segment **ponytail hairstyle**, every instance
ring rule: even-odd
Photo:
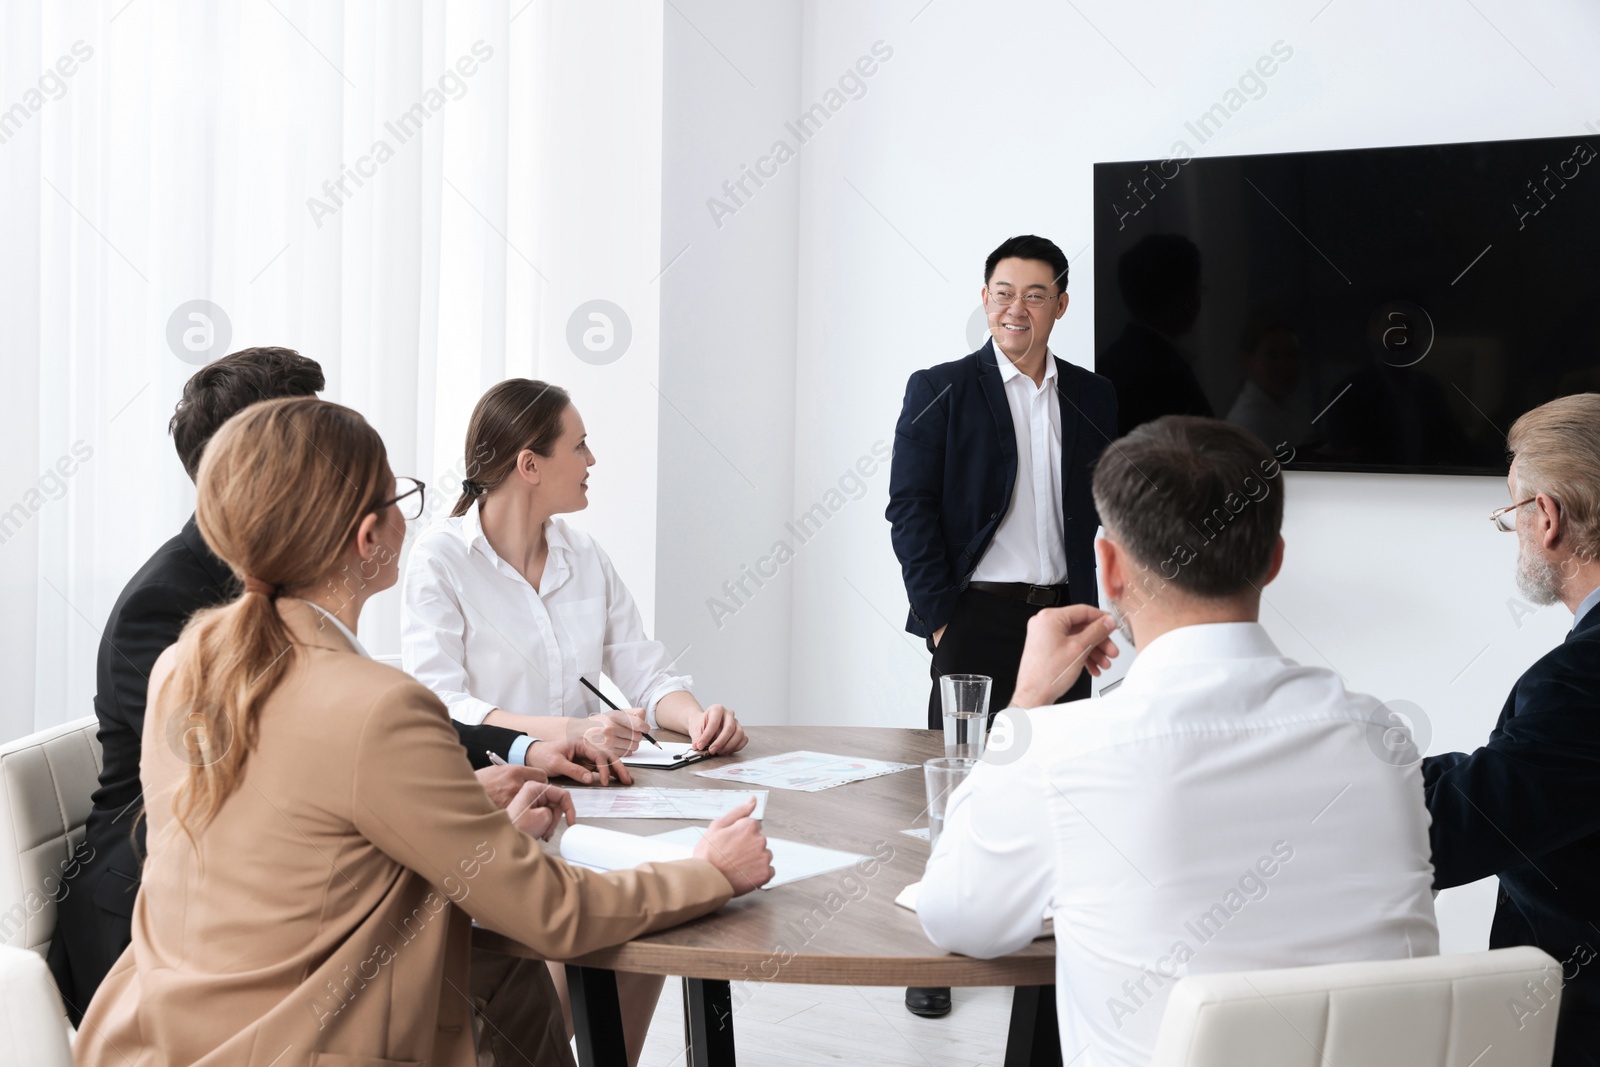
[[[563,430],[563,414],[572,402],[565,389],[537,380],[516,378],[503,381],[490,388],[475,406],[467,431],[463,490],[450,515],[455,518],[468,512],[474,499],[494,490],[516,469],[518,456],[524,449],[549,457]]]
[[[244,584],[244,593],[229,603],[195,614],[180,639],[191,646],[163,687],[164,733],[173,751],[190,766],[173,802],[174,814],[187,835],[208,823],[240,783],[247,755],[257,744],[260,706],[286,676],[297,655],[275,601],[284,591],[307,588],[335,569],[363,517],[380,505],[391,488],[386,449],[377,432],[356,411],[310,396],[267,401],[250,406],[228,420],[205,447],[197,473],[197,524],[206,542]]]

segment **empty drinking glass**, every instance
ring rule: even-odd
[[[945,758],[928,759],[924,765],[926,794],[928,799],[929,833],[930,847],[936,844],[943,827],[950,795],[980,762],[974,758]]]

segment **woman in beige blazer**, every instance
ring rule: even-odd
[[[405,1067],[475,1067],[468,971],[471,917],[555,960],[577,956],[708,913],[771,878],[770,854],[757,824],[747,818],[720,819],[691,859],[602,875],[570,867],[539,847],[568,803],[561,790],[529,783],[506,812],[496,809],[474,777],[438,698],[407,675],[365,657],[351,638],[365,598],[395,583],[404,525],[382,441],[357,413],[322,400],[299,398],[257,404],[231,419],[207,446],[197,481],[197,518],[202,535],[245,584],[239,600],[197,615],[152,673],[142,761],[149,853],[133,917],[133,940],[89,1006],[74,1052],[81,1067]]]

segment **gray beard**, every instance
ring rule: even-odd
[[[1516,581],[1519,589],[1526,598],[1534,604],[1544,606],[1558,602],[1561,583],[1560,569],[1553,564],[1529,551],[1519,535],[1519,546],[1516,575]]]

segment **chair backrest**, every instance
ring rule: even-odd
[[[63,876],[88,857],[79,854],[101,766],[97,719],[91,716],[0,745],[0,945],[32,950],[44,956],[55,928],[57,904],[62,894]]]
[[[1150,1067],[1323,1067],[1327,1064],[1358,1064],[1362,1067],[1413,1067],[1418,1064],[1470,1067],[1493,1045],[1494,1054],[1482,1062],[1547,1067],[1552,1057],[1561,986],[1561,967],[1551,956],[1531,946],[1478,953],[1186,977],[1173,986]]]
[[[0,1067],[72,1067],[73,1063],[68,1036],[69,1030],[55,982],[45,962],[38,954],[23,949],[0,946],[0,1017],[7,1022],[0,1030]]]

